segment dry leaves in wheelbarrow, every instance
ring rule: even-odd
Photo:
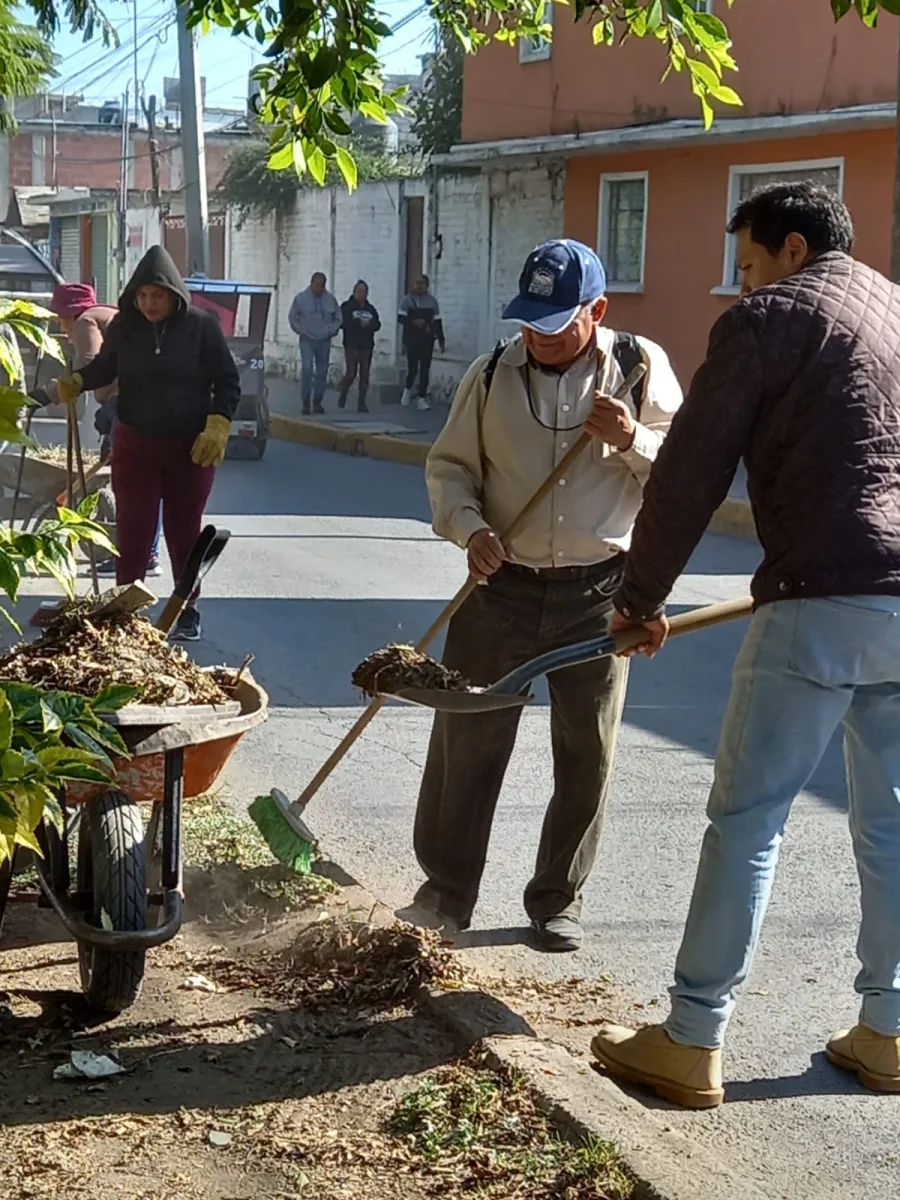
[[[137,689],[137,702],[147,704],[219,704],[229,699],[212,674],[203,670],[180,648],[172,645],[145,617],[134,614],[121,614],[101,620],[90,618],[91,600],[81,600],[68,605],[34,642],[22,643],[0,656],[0,678],[94,698],[111,685],[124,685]]]
[[[370,698],[378,694],[392,694],[407,688],[416,688],[463,692],[469,689],[470,683],[458,671],[452,670],[411,646],[402,644],[392,644],[371,654],[356,667],[351,678],[352,683]]]

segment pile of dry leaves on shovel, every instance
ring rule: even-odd
[[[172,645],[145,617],[133,614],[120,614],[100,620],[91,618],[91,602],[82,600],[67,606],[36,641],[19,644],[0,656],[0,678],[94,698],[111,685],[126,685],[137,689],[136,702],[155,705],[223,703],[229,699],[212,672],[202,670],[181,648]]]
[[[361,689],[366,696],[372,697],[378,694],[393,694],[405,688],[420,688],[459,692],[467,691],[470,684],[460,673],[447,667],[409,645],[392,644],[371,654],[356,667],[351,678],[353,685]]]

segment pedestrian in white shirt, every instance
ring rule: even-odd
[[[466,550],[470,573],[482,581],[449,624],[443,661],[477,685],[487,685],[533,656],[606,632],[645,481],[683,395],[664,351],[654,343],[605,328],[605,271],[595,252],[575,240],[555,240],[538,247],[526,261],[517,295],[503,316],[520,324],[522,332],[503,348],[474,362],[459,386],[448,420],[427,459],[426,476],[436,532]],[[626,687],[627,665],[623,659],[608,658],[553,673],[549,678],[555,789],[545,816],[534,874],[523,900],[539,947],[568,952],[582,944],[582,891],[596,855]],[[453,933],[469,926],[483,872],[494,812],[516,736],[520,709],[507,709],[478,716],[436,713],[415,819],[415,850],[427,878],[403,916]],[[585,429],[595,438],[520,534],[504,548],[499,536]],[[642,358],[649,373],[624,401],[609,398]]]

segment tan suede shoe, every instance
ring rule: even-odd
[[[611,1024],[603,1024],[592,1040],[590,1049],[598,1062],[613,1076],[650,1087],[662,1098],[687,1108],[710,1108],[720,1105],[724,1098],[721,1050],[681,1045],[672,1040],[662,1025],[648,1026],[637,1031]]]
[[[835,1034],[826,1045],[826,1057],[836,1066],[855,1073],[861,1084],[874,1091],[900,1093],[900,1037],[880,1034],[859,1023],[853,1029]]]

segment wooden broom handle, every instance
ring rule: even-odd
[[[374,697],[291,807],[298,813],[302,811],[379,711],[385,701],[381,697]],[[504,545],[521,530],[535,511],[593,439],[583,432],[502,534],[500,540]],[[430,645],[478,585],[476,580],[470,576],[415,644],[415,649],[421,653]],[[614,398],[623,399],[646,374],[646,366],[641,362],[628,376],[616,392]]]

